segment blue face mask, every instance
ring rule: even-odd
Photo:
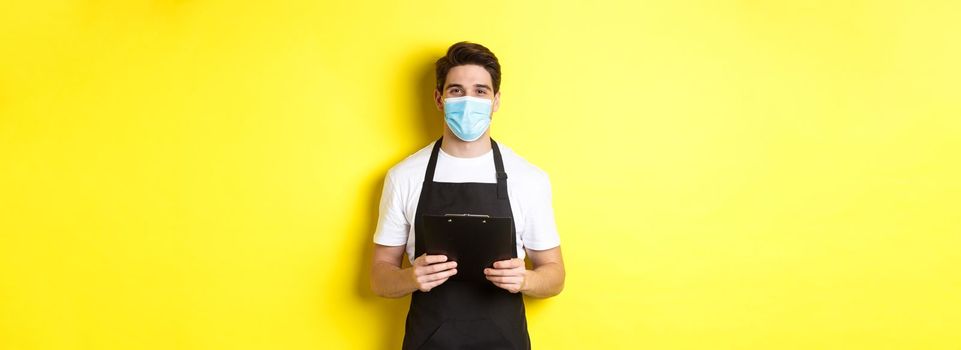
[[[444,105],[445,121],[455,136],[464,141],[470,142],[479,139],[489,127],[491,120],[491,116],[492,100],[468,96],[463,97],[445,98]]]

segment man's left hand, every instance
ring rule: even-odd
[[[493,268],[486,268],[484,271],[487,279],[497,286],[512,293],[516,293],[525,290],[529,271],[525,267],[524,260],[519,258],[514,259],[498,261],[493,264]]]

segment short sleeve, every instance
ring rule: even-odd
[[[405,215],[403,198],[405,198],[401,190],[396,184],[392,177],[392,173],[388,172],[385,181],[380,201],[378,222],[373,239],[374,243],[389,246],[398,246],[406,244],[410,228],[410,225]]]
[[[524,210],[526,215],[523,225],[521,236],[525,247],[532,250],[547,250],[561,245],[557,230],[552,203],[552,195],[550,181],[546,173],[541,172],[536,182],[530,186],[530,189]]]

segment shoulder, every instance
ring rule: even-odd
[[[387,180],[396,184],[414,183],[418,183],[423,181],[424,174],[431,152],[434,142],[432,142],[404,159],[389,169],[387,173]]]
[[[505,170],[508,174],[508,180],[514,182],[523,183],[537,188],[550,187],[549,175],[543,170],[519,155],[512,149],[502,144],[498,143],[505,165]]]

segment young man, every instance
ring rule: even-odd
[[[442,137],[399,163],[388,171],[381,200],[379,218],[374,240],[375,245],[371,277],[372,290],[379,296],[395,298],[412,294],[403,345],[403,349],[530,349],[530,344],[522,295],[548,297],[558,294],[563,288],[565,273],[552,209],[550,184],[546,173],[524,160],[508,148],[493,141],[489,136],[491,115],[499,109],[501,75],[499,62],[491,51],[479,44],[461,42],[450,46],[446,55],[436,62],[437,84],[434,99],[438,109],[444,113],[446,124]],[[416,241],[416,233],[423,230],[423,215],[443,215],[447,213],[468,213],[513,218],[512,231],[516,246],[515,258],[496,262],[484,271],[487,281],[471,282],[448,279],[458,273],[457,264],[443,255],[425,255],[421,241]],[[401,268],[405,251],[412,266]],[[533,269],[525,269],[524,256],[530,257]]]

